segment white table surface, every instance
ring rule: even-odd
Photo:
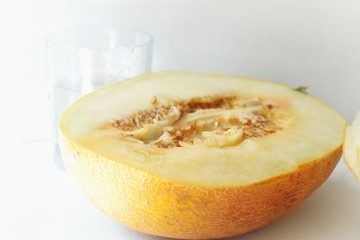
[[[1,144],[0,147],[4,157],[0,162],[0,240],[23,240],[27,239],[40,240],[77,240],[81,239],[94,240],[117,240],[121,239],[152,240],[163,240],[167,238],[151,236],[136,232],[112,220],[93,207],[78,190],[65,172],[56,168],[50,157],[50,144],[46,142],[28,142],[30,143],[7,144]],[[335,240],[340,239],[355,240],[359,239],[360,229],[360,184],[351,176],[342,159],[331,176],[304,204],[294,211],[271,225],[244,235],[230,239],[237,240],[263,240],[267,239],[288,240]]]

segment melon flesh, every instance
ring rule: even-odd
[[[272,222],[293,209],[301,203],[326,180],[336,165],[342,153],[343,131],[347,124],[342,117],[316,98],[276,83],[234,77],[178,72],[161,72],[146,75],[108,85],[79,99],[64,112],[60,121],[60,142],[65,166],[93,204],[113,218],[130,227],[143,232],[162,236],[193,239],[205,239],[234,236],[260,227]],[[148,112],[153,109],[166,112],[155,120],[140,119],[142,115],[153,116]],[[258,121],[264,121],[267,125],[253,134],[248,131]],[[201,107],[187,110],[194,99],[202,99]],[[230,105],[217,103],[223,98],[230,98]],[[174,143],[177,133],[188,136]],[[195,130],[188,134],[185,129],[195,125]],[[243,104],[244,100],[256,103]],[[247,117],[250,122],[240,122]]]
[[[360,112],[359,112],[351,126],[347,126],[345,134],[344,151],[344,158],[345,162],[353,174],[357,179],[359,182],[360,180]]]

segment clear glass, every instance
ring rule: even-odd
[[[48,78],[50,86],[49,92],[49,96],[51,112],[52,138],[54,149],[53,157],[58,166],[62,166],[62,162],[57,140],[58,124],[59,118],[64,109],[76,99],[82,95],[102,86],[112,82],[143,74],[151,71],[152,53],[152,49],[153,39],[149,34],[134,30],[122,29],[111,27],[83,27],[79,28],[68,29],[50,33],[45,36],[45,46]]]

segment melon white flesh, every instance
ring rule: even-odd
[[[349,168],[358,181],[360,181],[360,112],[359,112],[351,126],[347,126],[345,134],[344,151],[344,159]]]
[[[80,148],[115,162],[121,163],[141,170],[158,177],[180,183],[213,187],[248,185],[254,183],[296,170],[300,165],[322,158],[341,146],[343,141],[343,133],[346,123],[342,117],[319,100],[309,95],[296,91],[290,87],[270,82],[234,77],[177,72],[159,72],[108,85],[79,99],[64,112],[60,124],[60,135]],[[154,125],[148,124],[127,134],[113,126],[115,121],[126,118],[137,112],[152,108],[152,99],[156,99],[163,104],[169,104],[208,96],[236,96],[242,99],[259,99],[263,102],[270,102],[274,112],[283,116],[283,128],[268,135],[243,139],[241,130],[229,127],[228,138],[218,134],[199,132],[199,136],[207,139],[207,144],[194,144],[185,144],[175,147],[161,148],[147,143],[152,135],[161,135],[164,128],[194,119],[201,120],[215,117],[212,115],[238,115],[250,113],[242,110],[224,109],[214,113],[210,110],[201,110],[179,117],[173,109],[173,117]],[[356,150],[349,152],[349,165],[354,166],[359,164],[354,155]],[[350,146],[355,144],[359,138],[347,142]],[[360,176],[359,170],[354,174]],[[162,136],[166,140],[166,134]]]

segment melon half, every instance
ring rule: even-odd
[[[326,180],[336,166],[342,154],[343,131],[346,126],[345,120],[333,110],[317,99],[305,93],[280,84],[236,77],[179,72],[161,72],[144,75],[105,86],[79,99],[64,112],[60,121],[60,142],[63,159],[66,169],[74,178],[80,188],[92,203],[103,212],[124,225],[144,233],[181,239],[208,239],[235,236],[264,226],[278,219],[298,206]]]

